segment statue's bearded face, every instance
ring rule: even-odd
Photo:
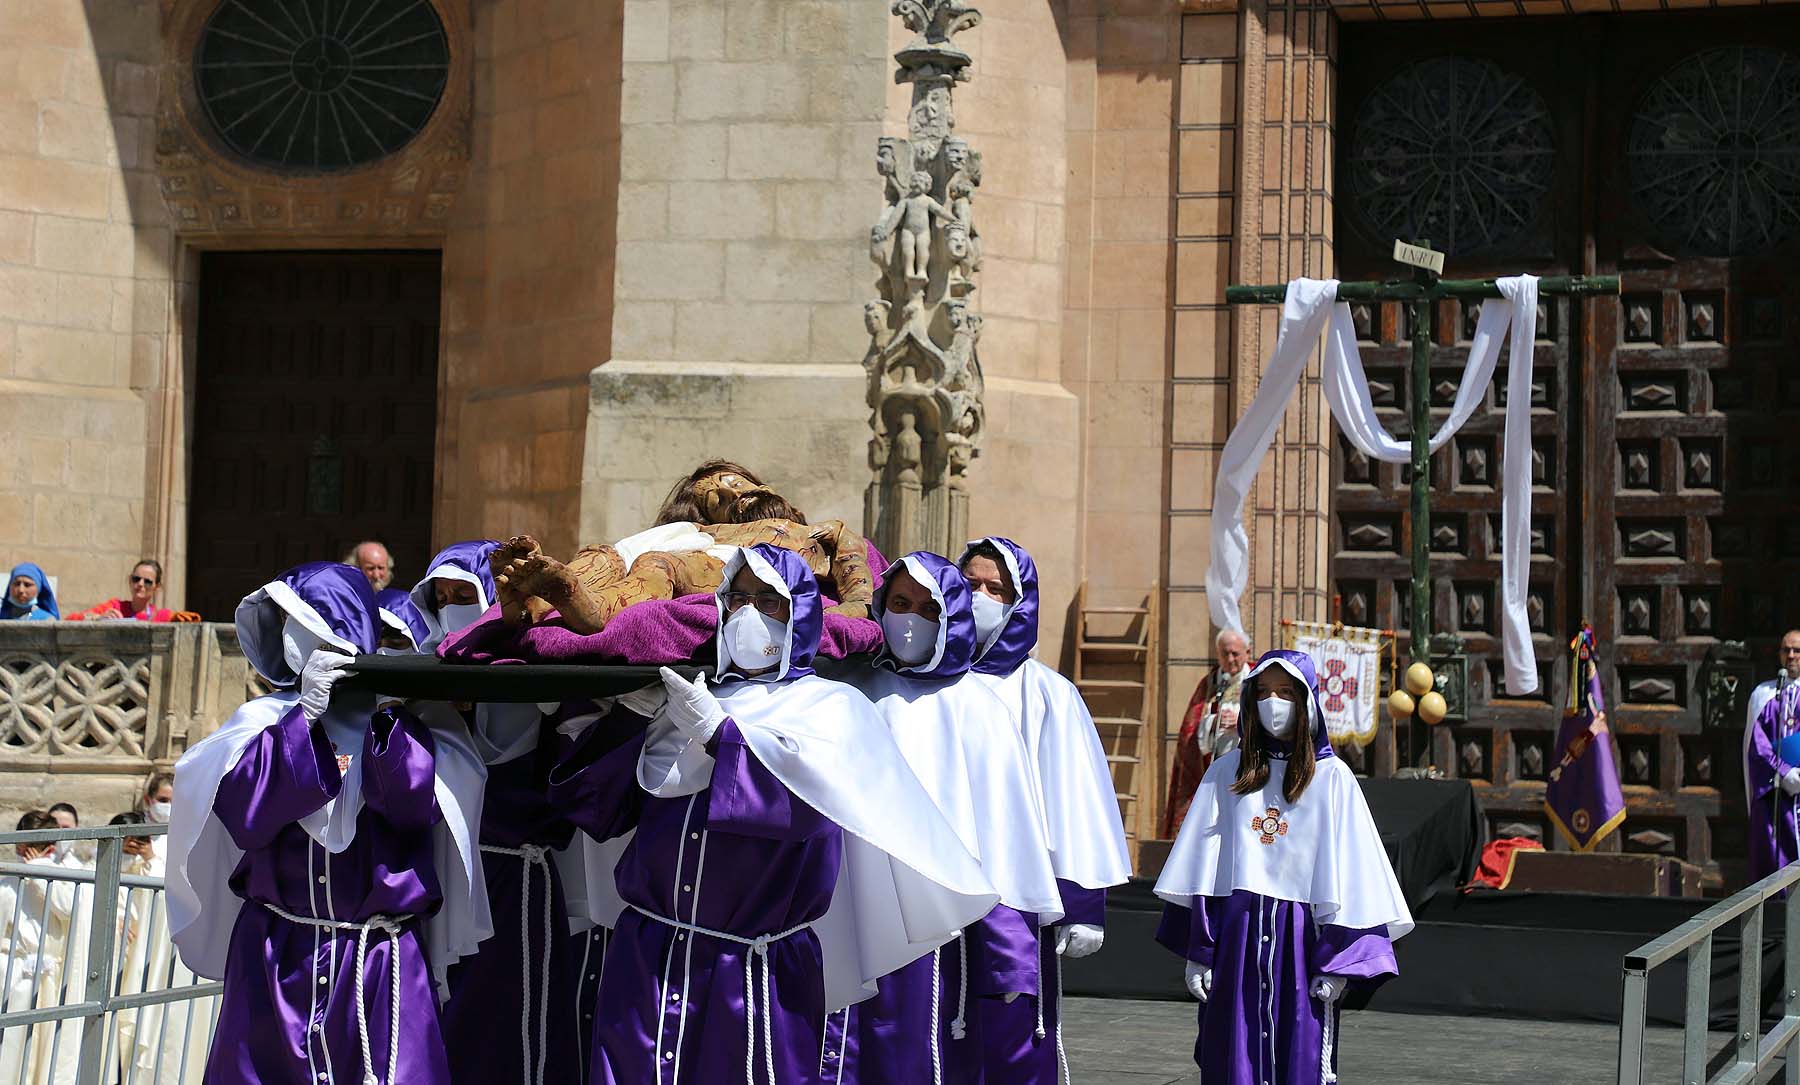
[[[742,495],[755,491],[758,487],[740,474],[729,471],[721,471],[701,479],[694,484],[694,493],[696,501],[709,523],[717,524],[728,523],[733,503]]]

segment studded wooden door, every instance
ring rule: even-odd
[[[429,556],[437,369],[439,257],[434,253],[278,253],[208,254],[202,267],[189,524],[189,606],[209,619],[229,621],[239,599],[275,573],[304,560],[338,560],[360,538],[378,538],[388,546],[398,569],[395,585],[410,586]]]
[[[1623,298],[1541,306],[1534,381],[1531,621],[1544,688],[1532,699],[1505,698],[1498,682],[1498,465],[1504,368],[1481,411],[1433,462],[1434,629],[1461,635],[1471,658],[1469,716],[1436,730],[1437,763],[1477,782],[1494,832],[1552,839],[1541,812],[1542,784],[1567,683],[1566,640],[1584,618],[1595,625],[1630,816],[1604,848],[1681,855],[1727,881],[1742,876],[1741,716],[1707,712],[1708,657],[1726,640],[1748,641],[1759,671],[1770,671],[1780,629],[1800,622],[1800,474],[1784,467],[1780,440],[1800,424],[1800,290],[1782,270],[1800,256],[1800,56],[1755,43],[1800,40],[1800,15],[1768,8],[1755,14],[1666,14],[1551,20],[1344,28],[1339,254],[1344,278],[1391,275],[1385,251],[1393,236],[1427,236],[1450,251],[1448,274],[1619,272]],[[1347,621],[1388,626],[1405,622],[1405,470],[1366,462],[1338,449],[1336,585]],[[1402,433],[1407,351],[1403,314],[1394,306],[1357,314],[1377,401],[1387,395],[1389,429]],[[1440,418],[1451,400],[1474,316],[1448,303],[1435,314],[1432,400]],[[1433,55],[1397,68],[1391,57],[1424,48]]]

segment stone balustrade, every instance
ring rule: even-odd
[[[187,747],[215,729],[244,701],[263,692],[260,680],[246,664],[232,625],[219,623],[167,624],[112,622],[0,622],[0,827],[9,827],[20,811],[65,800],[78,806],[85,824],[98,824],[133,805],[152,771],[169,768]]]

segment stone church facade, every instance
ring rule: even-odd
[[[921,141],[904,0],[663,0],[13,0],[0,10],[0,434],[1,558],[39,561],[80,606],[116,594],[131,562],[148,553],[169,567],[165,600],[221,621],[259,573],[383,538],[409,584],[435,544],[530,531],[554,554],[644,527],[674,477],[709,455],[755,466],[810,515],[862,523],[895,452],[871,445],[872,300],[895,322],[903,302],[879,293],[869,231],[896,197],[877,163],[883,139]],[[1681,198],[1613,217],[1602,118],[1655,102],[1654,66],[1679,96],[1685,54],[1798,40],[1792,7],[1644,0],[987,0],[955,33],[954,136],[974,152],[979,262],[955,308],[979,333],[979,445],[959,448],[956,525],[1024,541],[1043,569],[1045,657],[1071,661],[1071,601],[1084,581],[1089,605],[1136,606],[1155,588],[1162,627],[1156,677],[1171,727],[1212,652],[1204,582],[1216,457],[1275,340],[1276,312],[1225,306],[1226,283],[1387,274],[1384,236],[1435,229],[1455,273],[1631,271],[1626,300],[1546,315],[1544,578],[1536,619],[1545,662],[1583,614],[1619,649],[1624,755],[1661,837],[1643,846],[1711,859],[1736,779],[1706,769],[1705,652],[1715,641],[1769,638],[1787,600],[1755,613],[1732,600],[1732,553],[1714,552],[1740,459],[1749,494],[1763,421],[1726,428],[1696,350],[1763,366],[1754,344],[1795,344],[1792,289],[1764,283],[1757,259],[1791,247],[1795,122],[1783,114],[1721,136],[1707,153],[1775,194],[1737,201],[1717,245],[1703,223],[1671,243]],[[1259,647],[1290,617],[1396,625],[1400,474],[1342,454],[1316,378],[1308,377],[1253,493],[1247,518],[1254,562],[1244,607]],[[1493,432],[1477,423],[1450,459],[1437,626],[1462,635],[1473,659],[1470,714],[1439,734],[1443,764],[1492,786],[1503,815],[1529,830],[1549,706],[1498,705],[1485,670],[1496,649],[1486,518],[1499,509]],[[1575,70],[1613,44],[1647,71],[1599,86],[1515,58],[1548,49]],[[1357,313],[1375,384],[1407,339],[1394,311]],[[1605,479],[1605,523],[1593,529],[1553,478],[1575,465]],[[1450,367],[1468,314],[1445,309],[1433,331]],[[1739,73],[1792,87],[1780,50]],[[1423,139],[1424,150],[1357,137],[1357,126]],[[1451,210],[1420,203],[1435,163]],[[1482,128],[1496,103],[1527,135]],[[1588,557],[1628,572],[1583,578]],[[1540,128],[1555,162],[1530,158]],[[965,5],[910,3],[930,18]]]

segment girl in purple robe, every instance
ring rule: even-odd
[[[892,566],[874,601],[886,643],[871,667],[854,679],[882,715],[907,762],[1000,893],[1002,903],[950,945],[882,980],[876,997],[853,1008],[842,1028],[850,1056],[843,1065],[844,1080],[864,1085],[976,1084],[983,1080],[982,1004],[1020,1005],[1028,1021],[1042,989],[1037,928],[1060,919],[1061,902],[1044,829],[1044,817],[1023,742],[1006,705],[969,671],[977,647],[970,589],[957,567],[938,555],[915,552]]]
[[[1261,658],[1243,684],[1240,748],[1213,761],[1196,794],[1155,890],[1167,902],[1157,936],[1163,945],[1185,958],[1187,987],[1201,1001],[1195,1058],[1207,1085],[1302,1085],[1335,1080],[1338,1003],[1349,984],[1373,985],[1398,971],[1390,942],[1411,930],[1412,921],[1353,773],[1332,752],[1317,701],[1317,679],[1311,657],[1294,651],[1272,651]]]
[[[1030,656],[1037,642],[1038,577],[1034,562],[1022,545],[995,535],[969,543],[958,565],[970,586],[977,647],[972,675],[1005,702],[1024,742],[1046,815],[1051,859],[1061,897],[1062,920],[1040,928],[1039,966],[1043,989],[1037,998],[1010,1002],[986,1000],[979,1004],[984,1065],[988,1080],[1016,1085],[1051,1085],[1068,1079],[1060,1025],[1062,958],[1078,959],[1099,951],[1103,943],[1106,889],[1129,879],[1130,862],[1109,763],[1084,700],[1072,682]]]
[[[911,775],[874,710],[854,689],[812,675],[823,615],[817,584],[803,560],[786,550],[756,545],[731,557],[718,591],[717,692],[664,669],[665,702],[645,732],[603,716],[552,775],[552,796],[597,841],[635,831],[615,869],[623,907],[601,977],[593,1040],[595,1085],[818,1084],[821,1024],[828,1012],[873,993],[875,979],[929,953],[994,905],[997,895]]]
[[[177,765],[168,869],[171,932],[184,960],[195,972],[226,984],[206,1074],[212,1085],[361,1081],[366,1085],[448,1082],[438,1014],[438,986],[445,969],[489,933],[485,897],[470,831],[480,814],[482,764],[456,730],[434,731],[408,710],[368,694],[333,690],[351,656],[372,652],[377,642],[377,606],[365,576],[351,566],[315,562],[289,571],[245,599],[237,613],[238,640],[256,672],[282,691],[247,703],[220,730],[189,750]]]

